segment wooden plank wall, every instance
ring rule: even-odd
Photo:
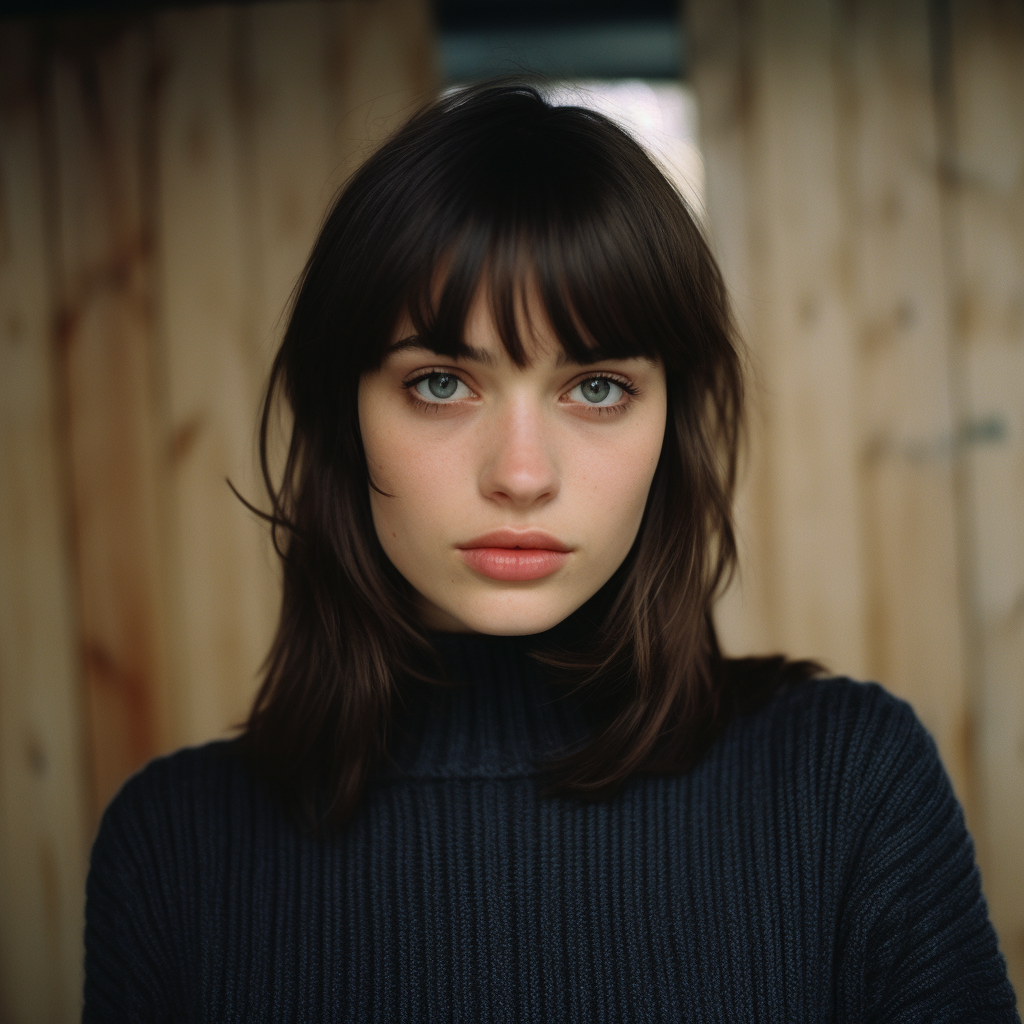
[[[43,113],[37,88],[37,68],[28,31],[16,28],[0,36],[0,449],[0,811],[0,1019],[14,1021],[71,1021],[78,1006],[81,981],[82,902],[88,829],[85,794],[80,647],[74,605],[73,540],[68,512],[67,460],[59,437],[64,414],[53,325],[52,253],[49,249]]]
[[[953,0],[937,30],[943,59],[941,86],[949,275],[962,464],[963,546],[967,556],[965,596],[970,625],[977,778],[985,823],[983,867],[988,894],[1020,998],[1024,990],[1024,6],[1005,0]]]
[[[1024,990],[1024,12],[1019,4],[989,0],[691,0],[688,12],[713,241],[731,287],[756,377],[749,460],[738,505],[744,570],[720,606],[719,621],[728,649],[776,649],[821,658],[836,671],[876,679],[911,701],[936,739],[977,841],[984,886],[1016,989]]]
[[[80,1013],[82,900],[88,848],[102,809],[127,775],[158,753],[225,734],[246,713],[276,618],[277,577],[263,528],[232,498],[225,477],[254,499],[261,496],[254,455],[256,409],[290,294],[332,194],[371,147],[436,88],[431,22],[425,0],[335,0],[200,8],[146,16],[0,24],[0,878],[0,1022],[73,1021]]]

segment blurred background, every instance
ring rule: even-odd
[[[261,496],[254,460],[254,417],[288,298],[326,208],[341,182],[387,133],[438,90],[500,72],[533,69],[551,77],[558,100],[590,103],[627,123],[672,176],[708,232],[729,282],[754,369],[751,445],[738,504],[743,572],[718,609],[726,649],[820,657],[836,672],[877,680],[912,703],[937,742],[976,841],[985,891],[1017,991],[1024,989],[1024,6],[1017,0],[692,0],[681,10],[673,0],[309,0],[252,4],[81,8],[39,0],[0,7],[0,1022],[75,1021],[80,1008],[84,873],[99,815],[124,778],[154,755],[225,734],[245,716],[275,621],[279,577],[263,528],[228,492],[226,476],[251,498]]]

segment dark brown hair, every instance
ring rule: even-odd
[[[346,184],[325,221],[297,289],[287,332],[274,362],[261,422],[260,445],[275,544],[284,564],[281,619],[244,739],[258,766],[313,827],[342,824],[351,815],[388,745],[401,680],[430,678],[430,642],[416,616],[410,587],[383,554],[371,519],[367,469],[356,415],[359,376],[381,364],[400,315],[408,313],[423,343],[440,354],[461,355],[466,312],[484,282],[502,342],[518,366],[527,360],[515,317],[530,283],[570,359],[584,364],[603,358],[643,356],[662,361],[667,377],[668,413],[664,442],[638,537],[626,560],[592,608],[601,609],[590,642],[577,649],[541,652],[546,661],[587,700],[595,730],[589,745],[546,766],[546,792],[600,800],[636,773],[684,771],[695,763],[730,716],[814,667],[777,658],[728,661],[718,652],[711,605],[736,562],[731,510],[743,405],[742,366],[721,274],[684,201],[636,141],[607,117],[581,107],[551,105],[531,85],[494,83],[446,95],[418,113],[369,158]],[[294,416],[286,462],[277,484],[268,464],[269,431],[276,399],[284,398]]]

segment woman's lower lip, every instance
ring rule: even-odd
[[[472,569],[492,579],[504,581],[526,581],[544,578],[561,568],[570,553],[544,549],[495,548],[460,548],[461,556]]]

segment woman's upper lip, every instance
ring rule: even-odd
[[[543,531],[534,529],[522,530],[504,528],[488,532],[456,546],[461,549],[481,548],[538,549],[566,552],[573,550],[555,537]]]

